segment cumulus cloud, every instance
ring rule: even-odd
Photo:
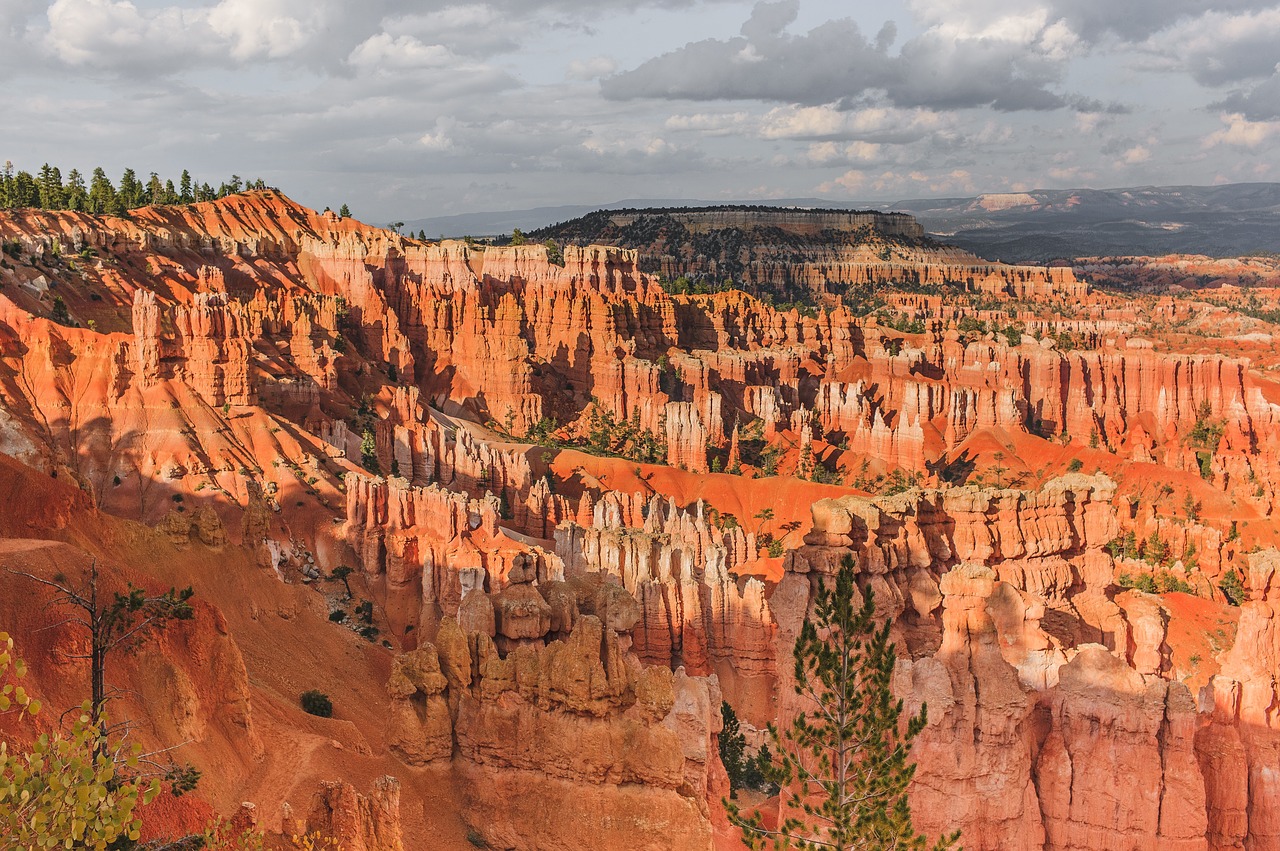
[[[128,0],[57,0],[47,8],[48,29],[44,37],[44,45],[56,57],[70,65],[99,65],[144,68],[157,63],[172,63],[179,66],[184,57],[198,59],[206,53],[206,41],[200,35],[211,36],[207,14],[204,10],[189,11],[174,7],[164,8],[146,15]]]
[[[1139,144],[1126,149],[1121,156],[1121,162],[1126,165],[1134,165],[1146,162],[1150,159],[1151,155],[1150,149],[1144,145]]]
[[[1271,77],[1280,61],[1280,6],[1235,14],[1219,11],[1210,11],[1196,18],[1186,20],[1147,39],[1139,48],[1154,57],[1157,69],[1183,70],[1190,73],[1197,82],[1207,86],[1217,86]]]
[[[1082,42],[1093,43],[1108,37],[1127,42],[1139,42],[1166,28],[1211,9],[1226,13],[1249,12],[1268,8],[1274,5],[1273,0],[1132,0],[1042,0],[1012,5],[1003,0],[967,0],[961,5],[949,0],[909,0],[909,7],[919,19],[930,25],[947,25],[972,36],[1007,33],[1020,26],[1061,24]]]
[[[1221,115],[1221,121],[1227,126],[1212,133],[1203,140],[1202,147],[1206,149],[1222,146],[1255,149],[1273,137],[1280,135],[1280,121],[1250,121],[1243,114],[1235,114]]]
[[[859,140],[890,143],[903,143],[915,141],[946,126],[950,122],[940,113],[924,109],[899,109],[891,107],[868,107],[852,110],[841,109],[831,104],[810,107],[794,105],[770,109],[759,121],[759,135],[765,139],[819,140]]]
[[[851,18],[831,20],[799,36],[785,32],[798,11],[797,0],[758,3],[737,37],[694,42],[601,81],[604,96],[614,99],[658,98],[700,100],[748,99],[813,105],[842,101],[849,103],[882,98],[899,107],[962,108],[988,106],[1001,110],[1041,110],[1062,107],[1067,101],[1052,88],[1062,77],[1061,63],[1070,40],[1069,34],[1049,27],[1015,27],[999,35],[966,36],[935,28],[905,42],[897,56],[889,52],[897,32],[891,23],[870,39]]]
[[[1233,112],[1237,112],[1254,121],[1280,120],[1280,66],[1277,66],[1276,72],[1268,79],[1253,87],[1235,92],[1212,106]]]
[[[405,35],[395,37],[383,32],[370,37],[355,48],[347,59],[352,66],[389,71],[420,68],[438,68],[457,63],[459,57],[442,44],[424,44],[413,36]]]

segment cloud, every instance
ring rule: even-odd
[[[749,122],[750,114],[744,110],[728,113],[708,113],[702,112],[691,114],[669,116],[664,123],[664,129],[675,132],[695,132],[709,136],[719,136],[740,133]]]
[[[946,25],[967,36],[983,36],[1007,34],[1018,28],[1037,24],[1062,25],[1084,43],[1091,44],[1110,38],[1132,43],[1139,42],[1167,28],[1204,13],[1207,5],[1221,13],[1250,12],[1274,6],[1273,0],[1200,0],[1046,0],[1010,4],[1004,0],[968,0],[960,5],[950,0],[909,0],[908,5],[919,20],[928,25]]]
[[[949,121],[940,113],[924,109],[899,109],[891,107],[869,107],[853,110],[844,110],[830,104],[810,107],[798,106],[776,107],[768,111],[759,121],[759,134],[761,138],[773,140],[859,140],[899,144],[916,141],[947,126]]]
[[[1050,27],[1018,27],[1003,35],[960,37],[940,29],[930,30],[904,43],[898,56],[888,53],[897,31],[891,23],[869,40],[851,18],[831,20],[797,36],[784,31],[797,14],[796,0],[782,0],[776,3],[759,2],[737,37],[693,42],[602,81],[601,90],[607,99],[626,100],[639,98],[778,101],[810,106],[836,102],[852,104],[883,99],[896,106],[948,109],[990,106],[1000,110],[1045,110],[1065,105],[1064,97],[1050,88],[1064,75],[1060,64],[1070,35]]]
[[[1271,77],[1280,61],[1280,6],[1237,14],[1212,10],[1194,19],[1186,20],[1147,39],[1139,48],[1155,57],[1154,67],[1159,70],[1181,70],[1190,73],[1197,82],[1207,86],[1217,86]]]
[[[145,69],[161,63],[179,65],[184,57],[197,59],[211,54],[200,35],[211,36],[207,13],[201,10],[191,11],[170,7],[146,16],[129,0],[57,0],[47,8],[48,29],[43,38],[45,47],[60,60],[71,65],[99,65],[124,69]]]
[[[1276,73],[1265,81],[1251,88],[1238,91],[1210,106],[1241,114],[1252,121],[1264,121],[1280,119],[1280,66],[1277,66]]]
[[[1151,155],[1150,149],[1143,145],[1139,144],[1126,149],[1121,156],[1121,162],[1126,165],[1134,165],[1146,162],[1150,159]]]
[[[1202,147],[1208,149],[1224,145],[1239,148],[1255,149],[1274,136],[1280,135],[1280,121],[1250,121],[1244,115],[1237,113],[1220,116],[1222,122],[1227,126],[1212,133],[1203,140]]]
[[[612,73],[617,70],[617,63],[611,58],[604,56],[595,56],[584,60],[575,59],[570,62],[566,71],[566,78],[584,81],[594,80]]]
[[[817,191],[824,194],[839,192],[853,193],[861,190],[868,184],[868,176],[862,170],[850,169],[832,181],[824,182],[817,187]]]
[[[370,37],[355,48],[347,59],[350,64],[357,67],[387,72],[423,68],[438,68],[459,64],[459,57],[442,44],[424,44],[413,36],[405,35],[394,37],[385,32]]]

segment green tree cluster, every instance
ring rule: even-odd
[[[172,179],[163,180],[154,171],[144,180],[132,169],[125,169],[118,183],[114,185],[101,167],[95,168],[87,182],[79,170],[73,168],[64,178],[60,168],[45,163],[34,176],[25,170],[16,170],[12,162],[6,161],[0,173],[0,209],[35,208],[49,210],[68,210],[99,214],[121,215],[129,210],[150,205],[178,205],[219,199],[249,189],[267,189],[263,179],[246,182],[236,174],[216,187],[206,183],[196,183],[187,170],[183,170],[176,187]]]
[[[667,449],[661,426],[658,434],[641,427],[638,412],[629,420],[619,420],[614,413],[593,400],[587,416],[585,441],[580,447],[592,454],[621,457],[640,463],[666,463]]]
[[[765,772],[772,761],[772,755],[767,743],[752,755],[747,747],[745,735],[741,732],[740,723],[731,705],[722,701],[722,729],[718,736],[718,750],[730,782],[730,797],[736,800],[738,791],[745,788],[771,795],[779,791],[765,778]]]

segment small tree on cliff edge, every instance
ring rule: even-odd
[[[779,785],[790,815],[774,829],[765,828],[760,812],[745,817],[734,802],[724,802],[731,821],[741,829],[745,845],[754,850],[768,847],[806,851],[896,851],[953,848],[960,832],[939,838],[933,845],[913,828],[907,790],[916,768],[909,760],[909,745],[926,724],[925,706],[901,728],[903,701],[894,699],[889,687],[896,660],[895,645],[889,641],[890,621],[876,629],[872,591],[867,590],[860,608],[854,608],[854,562],[847,556],[837,574],[834,590],[819,586],[812,618],[806,617],[794,648],[796,693],[809,700],[812,709],[800,713],[785,732],[768,726],[776,755],[765,769],[767,779]]]

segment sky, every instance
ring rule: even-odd
[[[0,0],[0,159],[34,172],[45,162],[86,172],[100,165],[115,179],[126,167],[174,178],[184,168],[215,185],[233,174],[262,179],[316,209],[348,203],[356,217],[375,223],[473,212],[651,198],[758,201],[804,197],[867,202],[1060,188],[1280,181],[1280,3],[1257,0],[775,0],[769,3],[728,0],[489,0],[204,0]]]

